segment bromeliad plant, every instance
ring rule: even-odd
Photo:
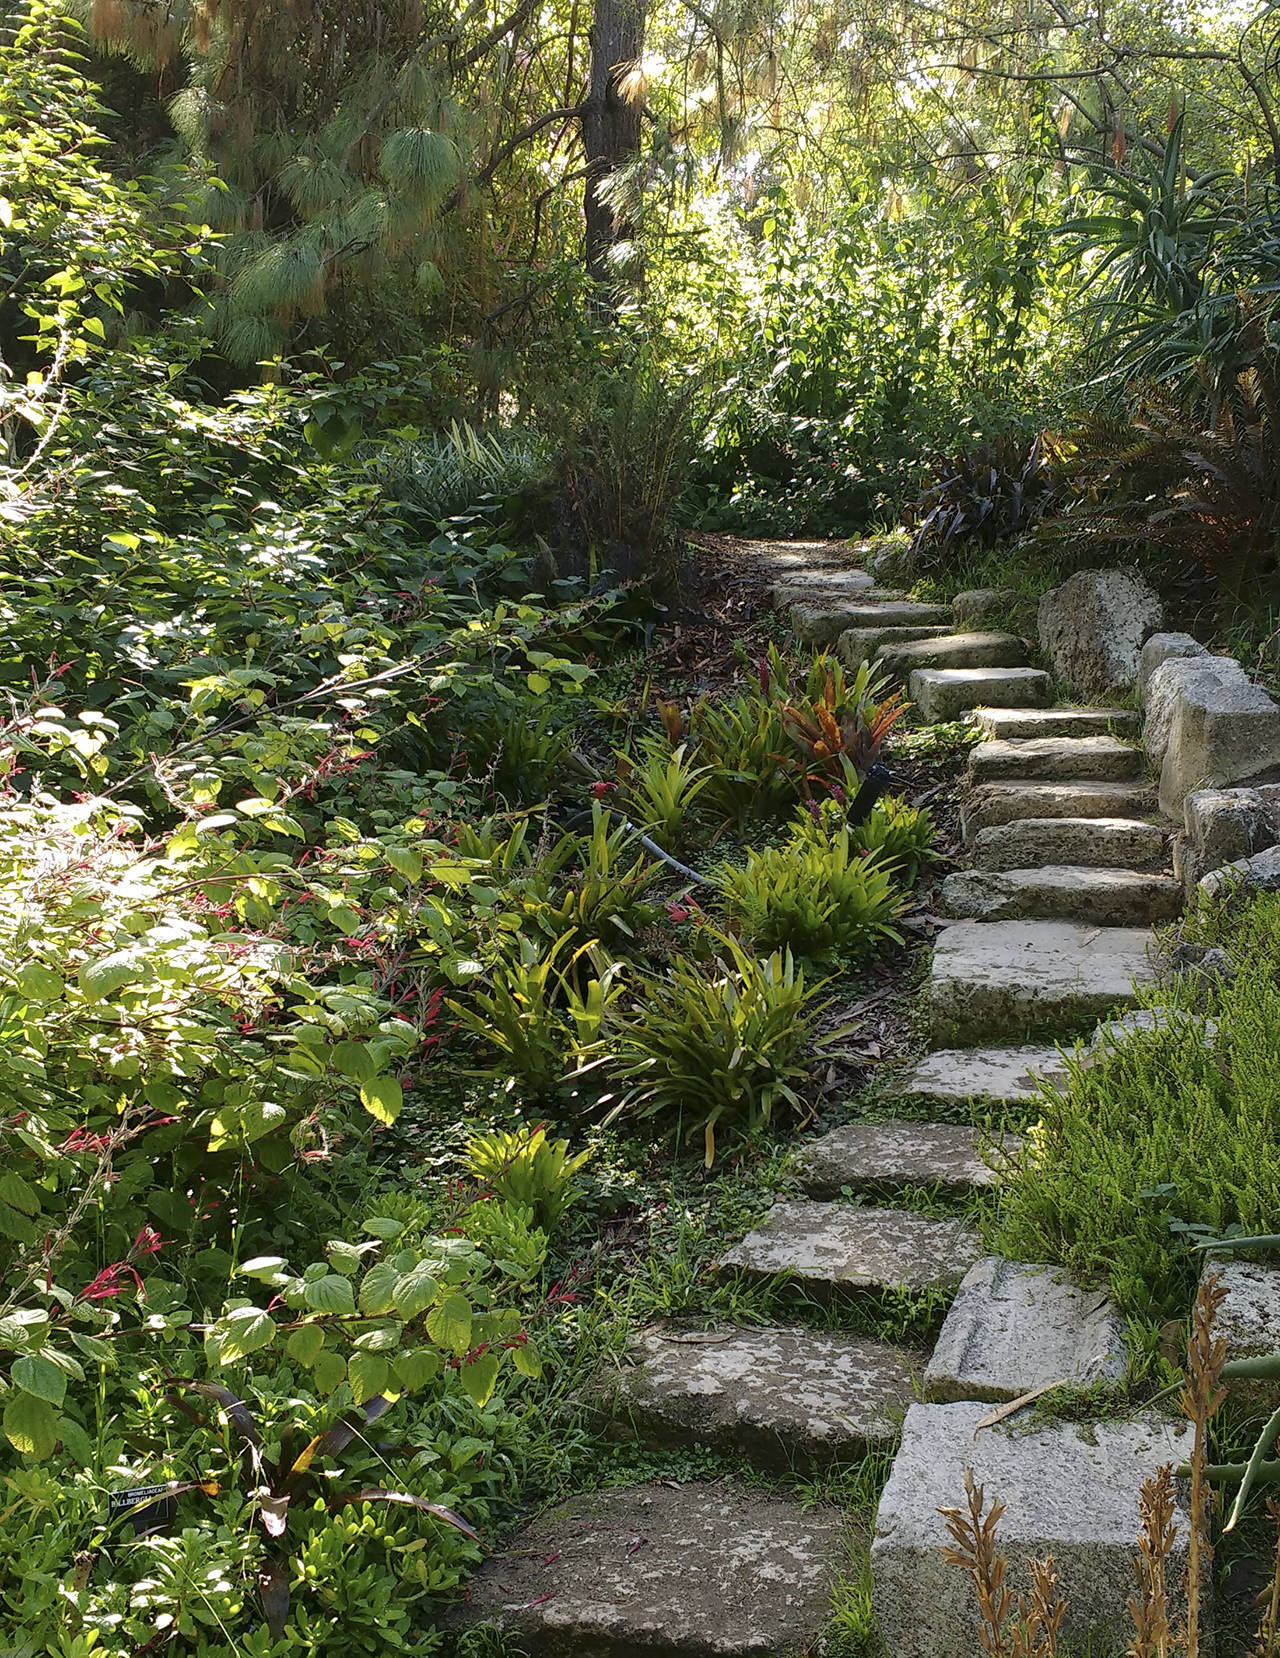
[[[815,658],[802,693],[786,700],[781,711],[783,728],[799,759],[799,793],[808,799],[816,787],[855,787],[879,755],[885,738],[909,708],[900,691],[882,695],[884,688],[864,662],[850,678],[839,660],[824,652]]]
[[[467,1170],[503,1202],[531,1211],[538,1225],[549,1233],[557,1225],[578,1195],[574,1178],[590,1159],[590,1150],[571,1157],[567,1140],[548,1141],[545,1124],[530,1129],[496,1130],[473,1139],[467,1149]]]
[[[922,863],[932,860],[936,855],[932,848],[934,826],[928,809],[909,806],[901,797],[885,796],[877,800],[865,818],[855,823],[849,821],[848,804],[831,797],[821,802],[810,801],[796,819],[792,840],[827,847],[845,830],[853,846],[862,853],[874,853],[880,866],[893,869],[895,879],[905,886],[913,883]]]
[[[905,896],[897,881],[895,867],[858,847],[849,828],[841,829],[825,842],[799,833],[783,846],[748,851],[745,866],[723,865],[717,877],[728,916],[758,950],[784,949],[807,962],[848,962],[871,951],[886,939],[902,942],[892,923],[905,906]]]
[[[813,1113],[803,1093],[810,1066],[806,1051],[822,1008],[790,953],[780,950],[761,961],[730,936],[720,935],[716,960],[711,965],[678,958],[665,974],[648,980],[643,1009],[621,1026],[605,1062],[622,1090],[605,1119],[653,1119],[678,1142],[703,1141],[705,1167],[713,1166],[718,1138],[740,1140],[784,1114],[803,1124]],[[842,1029],[824,1038],[821,1047],[827,1051],[849,1032]]]

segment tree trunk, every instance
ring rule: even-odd
[[[608,254],[617,241],[629,239],[634,227],[616,217],[612,208],[601,197],[601,188],[612,172],[639,154],[641,129],[640,100],[631,101],[620,95],[619,81],[642,56],[644,37],[644,0],[597,0],[590,32],[591,58],[589,85],[581,116],[586,169],[585,206],[586,228],[586,266],[589,277],[602,286],[610,281]]]

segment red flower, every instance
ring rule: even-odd
[[[667,906],[669,919],[674,924],[681,924],[689,920],[693,912],[686,907],[673,903]]]
[[[597,800],[602,800],[612,791],[616,788],[616,784],[606,781],[597,781],[592,786],[592,792]]]

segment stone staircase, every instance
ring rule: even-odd
[[[849,549],[792,542],[760,549],[775,572],[774,597],[800,640],[897,677],[927,722],[973,718],[984,733],[970,763],[962,830],[974,866],[948,876],[926,999],[932,1050],[904,1076],[901,1094],[945,1121],[898,1120],[840,1128],[804,1146],[795,1168],[802,1196],[782,1201],[718,1262],[721,1275],[786,1282],[836,1317],[851,1297],[897,1292],[952,1300],[932,1355],[905,1351],[854,1334],[804,1328],[647,1329],[592,1406],[611,1432],[656,1448],[684,1445],[739,1452],[765,1471],[843,1465],[901,1442],[879,1508],[872,1550],[875,1612],[892,1658],[969,1658],[977,1649],[969,1580],[941,1560],[948,1539],[937,1506],[962,1502],[966,1466],[1009,1506],[1000,1535],[1016,1571],[1051,1550],[1072,1606],[1067,1638],[1104,1640],[1120,1627],[1131,1586],[1140,1483],[1160,1465],[1186,1455],[1177,1426],[1158,1416],[1010,1432],[985,1422],[991,1403],[1061,1382],[1119,1381],[1125,1373],[1124,1325],[1107,1297],[1041,1265],[983,1258],[979,1235],[963,1216],[892,1206],[912,1190],[931,1189],[946,1202],[995,1185],[1021,1144],[1013,1134],[994,1142],[953,1119],[976,1103],[1023,1110],[1066,1069],[1059,1047],[1135,1001],[1134,986],[1151,978],[1150,926],[1177,913],[1182,891],[1166,872],[1167,833],[1156,823],[1132,710],[1055,708],[1049,674],[1028,665],[1027,643],[1007,633],[952,631],[949,609],[878,588],[870,572],[848,568]],[[549,1514],[474,1579],[470,1614],[496,1619],[533,1654],[742,1658],[813,1650],[829,1612],[828,1587],[846,1568],[838,1511],[710,1482],[634,1487],[574,1499]]]

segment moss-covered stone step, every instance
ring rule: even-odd
[[[610,1432],[662,1448],[677,1444],[747,1455],[756,1465],[773,1469],[851,1461],[896,1438],[904,1412],[917,1395],[916,1382],[924,1359],[869,1338],[792,1328],[743,1328],[721,1325],[701,1332],[663,1325],[643,1330],[630,1345],[624,1366],[598,1388],[595,1407],[610,1420]]]
[[[1041,1081],[1052,1086],[1066,1079],[1067,1063],[1058,1047],[1044,1043],[997,1047],[938,1049],[916,1062],[903,1076],[899,1092],[905,1096],[922,1097],[938,1106],[953,1107],[978,1101],[1019,1106],[1039,1097]]]
[[[1023,819],[1100,818],[1144,818],[1156,812],[1155,790],[1145,782],[1110,782],[1102,780],[1084,779],[1066,782],[1027,782],[1017,781],[982,783],[970,788],[961,805],[961,823],[966,844],[971,844],[979,831]]]
[[[971,853],[975,867],[990,870],[1024,869],[1044,864],[1154,870],[1167,867],[1170,833],[1159,825],[1132,818],[1059,817],[1018,819],[978,830],[972,839]]]
[[[1051,701],[1052,689],[1049,675],[1041,669],[1016,667],[916,668],[909,674],[908,685],[910,698],[916,705],[919,718],[927,724],[953,721],[977,706],[993,705],[1023,708],[1047,705]]]
[[[842,1202],[787,1202],[777,1203],[761,1223],[719,1260],[718,1272],[741,1272],[758,1279],[787,1274],[798,1286],[817,1296],[831,1296],[847,1290],[904,1288],[912,1292],[955,1288],[981,1251],[977,1233],[959,1219],[937,1219],[902,1210],[861,1208]]]
[[[934,1188],[951,1196],[999,1184],[1001,1168],[1016,1150],[1017,1140],[1003,1140],[999,1146],[988,1146],[982,1132],[957,1124],[893,1120],[842,1126],[803,1147],[796,1161],[796,1176],[809,1197],[831,1199],[847,1191],[854,1194],[911,1187]]]
[[[947,916],[987,921],[1026,919],[1064,919],[1109,927],[1149,925],[1169,921],[1180,913],[1184,897],[1182,885],[1170,876],[1124,869],[1068,865],[1046,865],[1002,871],[974,869],[952,873],[942,884],[942,909]]]
[[[489,1557],[468,1584],[469,1602],[450,1621],[495,1626],[533,1658],[754,1658],[812,1651],[831,1614],[831,1588],[847,1564],[843,1515],[832,1505],[802,1506],[797,1500],[717,1481],[676,1486],[665,1482],[583,1494],[539,1516],[504,1548]]]
[[[930,1031],[935,1044],[948,1048],[988,1042],[996,1038],[1049,1030],[1065,1037],[1114,1010],[1136,1005],[1137,988],[1152,982],[1157,969],[1149,951],[1152,936],[1147,928],[1108,927],[1053,920],[986,922],[964,920],[938,933],[927,990]]]
[[[1008,740],[994,739],[982,742],[970,752],[969,774],[975,783],[1012,780],[1060,782],[1083,778],[1104,781],[1131,781],[1144,776],[1145,760],[1142,750],[1106,735],[1079,737],[1052,737]]]

